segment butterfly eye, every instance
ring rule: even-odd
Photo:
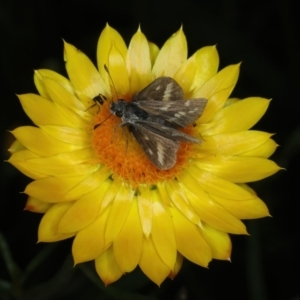
[[[115,113],[116,116],[121,118],[123,115],[123,110],[117,110]]]

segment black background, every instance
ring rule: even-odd
[[[50,244],[36,244],[36,234],[41,215],[22,211],[27,197],[21,193],[30,180],[4,161],[0,163],[1,173],[0,226],[2,256],[0,260],[0,299],[44,300],[49,299],[174,299],[178,300],[199,299],[207,300],[220,298],[250,300],[281,299],[293,300],[300,299],[299,194],[298,189],[300,182],[299,170],[300,162],[299,91],[300,87],[299,14],[295,1],[289,0],[285,1],[259,0],[248,1],[228,0],[212,1],[180,0],[166,1],[150,0],[112,1],[88,0],[35,1],[31,0],[0,0],[0,76],[2,161],[9,157],[7,150],[14,139],[7,131],[31,122],[22,110],[16,94],[36,92],[33,82],[33,69],[49,68],[65,75],[62,39],[73,44],[84,52],[95,62],[97,39],[106,22],[119,31],[127,43],[140,25],[147,38],[161,47],[166,39],[182,26],[187,37],[190,55],[200,47],[216,44],[220,55],[220,68],[242,61],[240,78],[233,94],[237,97],[260,96],[273,99],[267,113],[254,128],[277,134],[273,137],[280,146],[272,159],[287,170],[252,185],[269,207],[272,218],[247,221],[246,225],[251,236],[233,236],[232,263],[221,261],[213,261],[208,270],[192,264],[186,261],[179,275],[172,281],[168,279],[159,288],[148,280],[139,269],[125,276],[118,282],[105,288],[95,274],[91,263],[73,268],[70,256],[71,240]],[[9,253],[18,268],[10,276],[5,262]],[[29,276],[23,273],[36,264]]]

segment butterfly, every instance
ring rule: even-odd
[[[160,170],[167,170],[171,168],[176,164],[178,151],[180,142],[187,142],[200,144],[202,141],[179,130],[179,128],[184,128],[194,123],[200,117],[204,110],[208,99],[200,98],[188,100],[184,100],[183,90],[175,80],[169,77],[159,77],[135,95],[132,102],[127,102],[121,99],[111,103],[110,108],[110,112],[121,119],[121,123],[116,127],[126,126],[139,144],[151,162]]]

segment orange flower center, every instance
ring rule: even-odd
[[[133,186],[136,186],[140,184],[154,184],[162,180],[167,180],[175,178],[178,173],[187,165],[189,158],[191,158],[193,145],[190,143],[181,142],[177,155],[177,160],[175,166],[167,170],[160,170],[152,163],[146,155],[141,147],[129,131],[127,126],[117,126],[122,122],[120,118],[110,113],[110,101],[106,101],[100,108],[98,113],[95,118],[95,125],[98,124],[98,126],[93,132],[93,145],[98,161],[104,164],[113,171],[114,176],[118,176],[127,181]],[[190,126],[184,129],[184,133],[191,134],[193,126]]]

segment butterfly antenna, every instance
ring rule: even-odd
[[[112,84],[116,97],[116,99],[119,99],[119,97],[115,86],[111,75],[107,66],[105,65],[107,64],[104,64],[104,68],[108,75]]]

